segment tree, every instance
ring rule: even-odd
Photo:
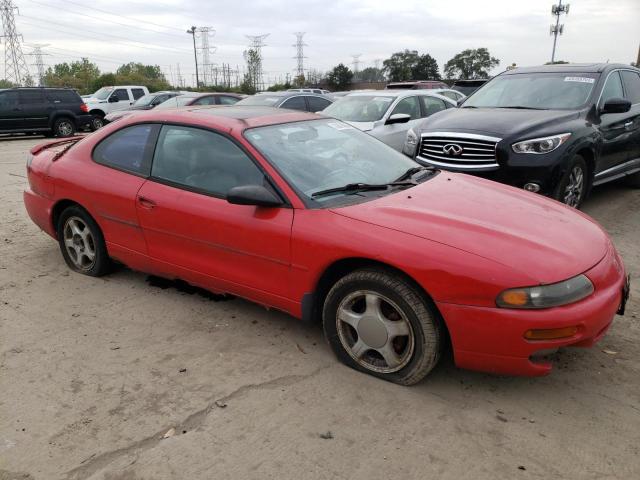
[[[366,82],[383,82],[385,79],[383,70],[379,68],[372,67],[368,67],[359,72],[359,77],[361,81]]]
[[[43,78],[43,83],[48,86],[53,87],[71,87],[86,93],[90,93],[92,84],[100,76],[100,71],[97,65],[86,58],[82,58],[82,60],[69,63],[61,63],[48,68]]]
[[[353,72],[347,67],[344,64],[340,63],[329,72],[327,74],[327,82],[330,88],[337,91],[343,90],[347,89],[351,82],[353,78]]]
[[[441,78],[438,66],[436,60],[428,54],[420,55],[417,50],[405,50],[402,52],[396,52],[383,62],[383,68],[391,81],[422,80],[438,80]]]
[[[461,52],[456,55],[445,64],[444,71],[447,78],[457,78],[470,79],[487,78],[490,70],[500,64],[499,59],[491,57],[487,48],[479,48],[477,49],[468,49]]]
[[[260,55],[257,49],[251,48],[243,52],[243,54],[246,64],[246,71],[241,87],[241,92],[248,94],[256,94],[261,82],[259,68],[261,61]]]
[[[292,86],[288,81],[284,83],[278,83],[274,84],[267,88],[267,91],[271,92],[284,91],[288,90],[288,89],[292,88]]]
[[[14,84],[11,82],[5,79],[0,79],[0,88],[10,88],[14,87]]]
[[[171,88],[171,87],[161,69],[158,65],[145,65],[141,63],[130,62],[119,67],[115,72],[116,84],[124,85],[129,84],[147,86],[151,92],[161,90],[166,90]]]

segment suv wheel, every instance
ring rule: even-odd
[[[553,197],[557,200],[571,207],[579,209],[586,196],[589,184],[588,175],[588,169],[583,157],[579,155],[575,155],[570,162],[568,167],[560,181],[556,187]]]
[[[53,134],[57,137],[69,137],[74,135],[75,131],[75,127],[74,123],[71,119],[66,117],[56,119],[53,126]]]
[[[417,383],[429,373],[438,362],[442,344],[442,332],[437,313],[421,292],[401,276],[383,269],[362,269],[347,275],[337,282],[326,297],[323,310],[323,325],[326,338],[337,357],[345,364],[355,369],[398,384],[409,385]]]
[[[90,127],[91,131],[95,131],[103,127],[104,125],[104,116],[100,114],[93,114],[93,119],[92,119]]]

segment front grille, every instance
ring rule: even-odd
[[[492,170],[498,167],[496,155],[496,145],[502,139],[480,135],[449,132],[428,132],[422,134],[417,159],[433,165],[440,167],[464,170]]]

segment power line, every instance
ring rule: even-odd
[[[22,36],[16,31],[14,12],[18,10],[13,4],[12,0],[0,0],[0,12],[3,30],[3,34],[0,38],[5,38],[5,56],[4,61],[5,65],[5,79],[10,81],[17,85],[22,85],[28,83],[30,78],[29,71],[21,48]]]
[[[296,36],[296,43],[293,45],[296,49],[296,56],[292,58],[297,59],[297,66],[296,68],[297,78],[302,79],[304,76],[304,47],[308,45],[303,42],[303,37],[305,34],[305,32],[297,32],[293,34]]]
[[[550,28],[550,34],[554,36],[553,46],[551,59],[551,63],[555,63],[555,57],[557,41],[558,35],[562,35],[564,28],[564,24],[560,24],[560,17],[563,13],[568,15],[570,4],[563,5],[561,0],[558,1],[560,2],[556,5],[554,4],[551,11],[553,16],[556,16],[556,21],[555,25],[552,24]]]

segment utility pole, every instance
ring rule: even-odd
[[[304,47],[308,45],[303,42],[303,37],[305,34],[305,32],[297,32],[293,34],[296,36],[296,43],[293,45],[296,49],[296,56],[292,58],[297,59],[297,65],[296,72],[298,81],[302,82],[302,80],[304,77],[304,64],[303,66],[304,58]],[[303,86],[302,84],[298,86]]]
[[[359,68],[360,62],[361,64],[360,58],[362,54],[352,54],[353,61],[352,62],[353,68],[354,80],[358,79]]]
[[[555,25],[552,24],[550,28],[550,34],[554,36],[553,46],[551,59],[551,63],[555,63],[555,57],[557,41],[558,35],[562,35],[564,28],[564,24],[560,24],[560,17],[563,13],[568,15],[570,4],[563,5],[561,0],[559,2],[557,5],[553,4],[551,11],[552,15],[556,17],[556,21]]]
[[[212,64],[209,55],[215,53],[217,47],[209,45],[209,40],[215,35],[216,31],[211,27],[199,27],[197,30],[201,43],[200,49],[202,53],[202,69],[203,85],[206,86],[210,83],[210,79],[212,74]]]
[[[33,52],[26,54],[34,57],[35,64],[31,64],[36,67],[38,83],[38,86],[42,87],[46,85],[44,85],[43,80],[45,75],[44,66],[43,56],[48,55],[42,51],[43,48],[49,46],[49,44],[28,44],[33,48]]]
[[[192,35],[193,41],[194,54],[195,66],[195,74],[196,88],[199,88],[200,84],[199,80],[198,67],[198,63],[196,43],[196,33],[197,29],[194,25],[188,31],[187,29],[186,33]]]
[[[640,68],[640,47],[639,45],[638,54],[638,55],[636,63],[636,67]]]
[[[248,47],[256,52],[257,60],[257,64],[255,65],[254,78],[255,87],[258,92],[264,90],[264,85],[262,63],[262,47],[267,45],[263,42],[270,34],[265,34],[261,35],[251,36],[246,34],[245,37],[249,39],[251,43]]]
[[[5,68],[5,79],[17,85],[22,85],[28,82],[30,77],[28,68],[21,48],[22,36],[16,31],[14,12],[18,10],[13,4],[12,0],[0,0],[0,12],[3,34],[0,38],[4,38],[4,44],[5,56],[4,60]]]

